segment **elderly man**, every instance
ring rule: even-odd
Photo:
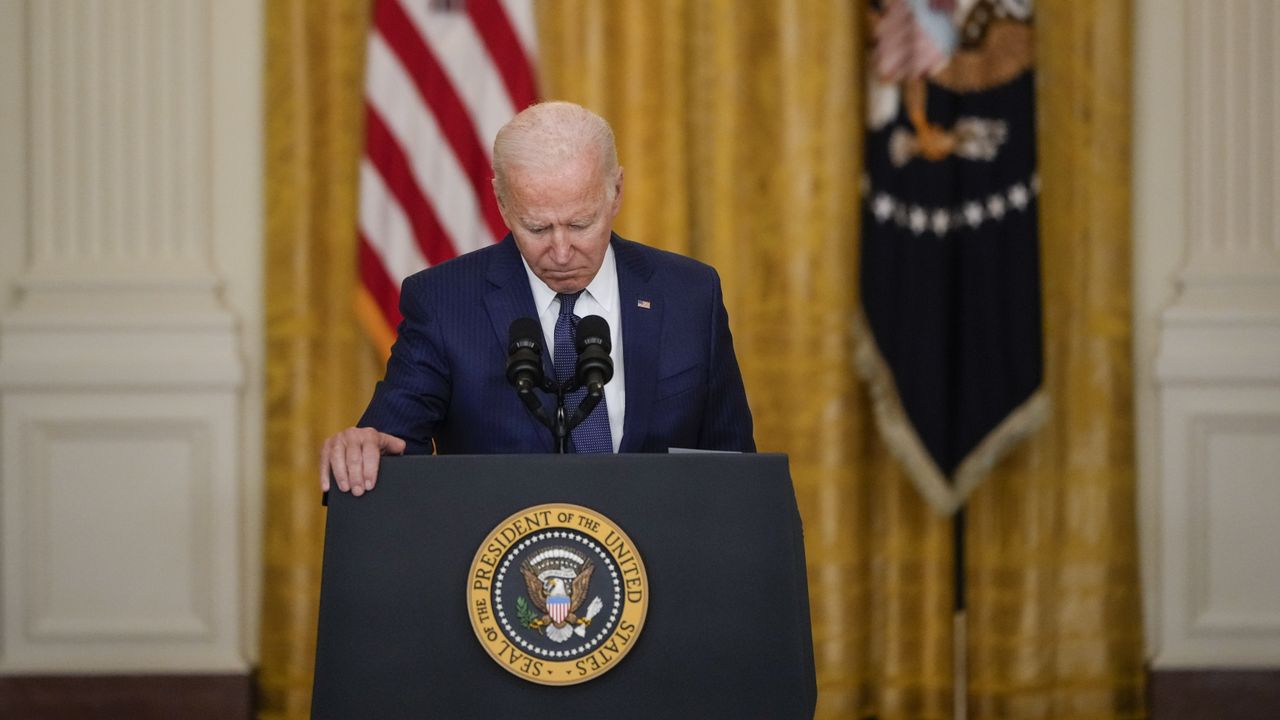
[[[576,452],[665,452],[672,447],[753,452],[752,420],[733,347],[717,273],[703,263],[622,239],[611,231],[623,198],[623,170],[618,164],[612,130],[604,119],[575,104],[552,101],[525,109],[499,132],[494,145],[494,190],[509,234],[501,243],[467,254],[407,278],[401,292],[402,323],[385,374],[358,425],[327,438],[321,452],[321,486],[328,491],[331,471],[339,489],[359,495],[374,488],[380,455],[410,452],[467,453],[551,453],[553,437],[525,408],[505,378],[508,332],[513,319],[538,318],[556,375],[572,373],[574,328],[579,317],[601,315],[611,327],[614,374],[597,409],[573,432],[572,446]]]

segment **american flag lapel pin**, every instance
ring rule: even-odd
[[[651,309],[651,304],[650,300],[646,299],[637,299],[637,307],[643,309]]]

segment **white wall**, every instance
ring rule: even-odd
[[[261,252],[262,0],[0,0],[0,579],[0,672],[244,672],[254,660],[260,574],[262,351]]]
[[[1137,396],[1144,590],[1150,658],[1155,668],[1280,666],[1280,388],[1280,50],[1280,4],[1270,0],[1136,0],[1134,156],[1135,378]]]

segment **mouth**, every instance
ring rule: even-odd
[[[542,279],[545,284],[557,293],[566,292],[575,292],[585,287],[586,283],[582,281],[582,276],[580,273],[568,272],[547,272],[542,275]]]
[[[570,269],[572,270],[547,270],[543,272],[548,278],[555,279],[570,279],[579,275],[580,271]]]

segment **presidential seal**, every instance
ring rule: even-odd
[[[501,667],[528,681],[552,685],[569,685],[593,679],[616,666],[634,645],[643,626],[648,604],[648,583],[644,565],[632,541],[611,520],[589,508],[566,504],[547,504],[528,508],[505,519],[484,539],[471,565],[467,602],[472,626],[482,646]]]

